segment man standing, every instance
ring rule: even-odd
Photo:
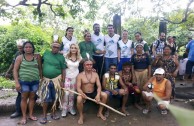
[[[165,42],[165,37],[166,37],[165,33],[161,32],[160,34],[160,38],[154,42],[153,41],[153,46],[152,51],[155,58],[157,55],[162,55],[163,53],[163,49],[166,43]]]
[[[96,102],[99,103],[100,101],[105,104],[107,100],[107,96],[106,93],[102,92],[101,91],[101,86],[98,74],[97,73],[92,71],[93,62],[89,60],[85,60],[83,64],[84,66],[84,71],[78,74],[77,79],[77,91],[82,95],[78,95],[77,98],[77,108],[80,115],[78,122],[78,124],[83,124],[83,104],[86,99],[86,97],[95,98]],[[97,116],[98,118],[99,116],[102,120],[106,120],[106,117],[102,114],[103,108],[103,106],[100,106],[99,109]],[[95,89],[95,83],[97,87],[97,92]]]
[[[116,64],[117,66],[118,61],[118,57],[117,53],[118,45],[117,47],[118,42],[120,39],[120,35],[114,33],[114,26],[111,24],[110,24],[107,26],[108,30],[108,35],[105,35],[105,44],[106,48],[105,51],[106,49],[105,60],[105,72],[107,72],[109,68],[110,64]]]
[[[142,44],[143,45],[143,49],[144,53],[150,54],[149,53],[149,48],[147,43],[144,39],[143,41],[142,34],[140,32],[136,32],[135,35],[136,42],[134,43],[134,47],[138,44]],[[134,49],[134,53],[136,53],[137,52],[135,48]]]
[[[9,78],[10,77],[9,73],[12,72],[16,58],[17,58],[17,56],[21,55],[23,52],[23,43],[27,41],[26,39],[20,39],[16,41],[18,51],[17,51],[13,60],[10,66],[5,75],[6,78]],[[21,109],[20,105],[21,101],[21,94],[22,93],[18,92],[18,97],[17,95],[15,106],[16,104],[16,111],[9,117],[13,118],[17,117],[21,115]]]
[[[192,75],[192,72],[194,64],[194,40],[191,40],[188,44],[186,50],[187,55],[188,53],[188,59],[186,67],[186,74],[188,75]],[[192,79],[192,76],[191,77]],[[194,85],[194,82],[193,83]]]
[[[50,51],[45,51],[45,53],[43,55],[43,79],[39,89],[39,94],[43,107],[43,117],[40,121],[41,124],[43,124],[47,123],[47,111],[48,103],[53,102],[52,109],[51,118],[55,120],[58,120],[59,118],[60,117],[55,114],[56,106],[58,99],[61,106],[61,103],[63,91],[62,89],[61,91],[61,86],[62,88],[64,83],[65,77],[65,67],[66,69],[65,59],[63,55],[59,54],[60,46],[60,44],[56,42],[55,41],[52,45],[52,50]]]
[[[95,45],[97,50],[99,50],[103,51],[104,49],[104,35],[100,33],[100,25],[96,23],[93,25],[93,28],[94,32],[91,36],[91,40],[94,44]],[[96,54],[96,52],[93,56],[93,58],[95,61],[95,69],[96,69],[98,74],[101,79],[103,74],[103,72],[102,74],[103,60],[103,54]]]
[[[165,72],[164,69],[160,68],[159,68],[155,70],[154,75],[153,77],[149,79],[149,80],[144,86],[144,91],[142,93],[143,98],[147,106],[147,108],[143,110],[143,114],[146,114],[151,111],[151,102],[153,98],[153,93],[154,93],[163,101],[160,101],[156,104],[158,104],[158,107],[162,115],[163,113],[163,115],[167,114],[167,108],[170,102],[171,93],[172,91],[171,82],[167,79],[164,78],[165,74],[164,76]]]

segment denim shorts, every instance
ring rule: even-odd
[[[53,102],[55,99],[56,91],[55,90],[54,83],[51,81],[50,81],[47,87],[48,89],[47,88],[48,92],[45,99],[44,98],[44,102]],[[46,90],[46,86],[45,88],[42,90]]]
[[[106,90],[103,91],[110,96],[108,97],[111,98],[121,98],[122,97],[119,93],[119,90],[121,89],[115,88],[117,89],[113,89],[118,92],[118,94],[116,95],[112,95],[114,94],[110,91]]]
[[[33,93],[37,92],[37,91],[39,87],[39,81],[38,80],[34,81],[29,82],[31,81],[25,81],[19,80],[19,81],[21,88],[21,93],[28,92],[35,92]]]

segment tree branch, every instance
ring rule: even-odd
[[[187,21],[187,19],[191,13],[194,13],[193,11],[191,12],[189,12],[189,8],[190,6],[194,1],[194,0],[190,0],[188,4],[187,5],[186,10],[185,10],[183,19],[181,21],[177,22],[172,21],[168,19],[164,18],[162,19],[170,23],[175,24],[179,24],[183,23]]]

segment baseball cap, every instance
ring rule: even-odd
[[[161,74],[161,75],[165,73],[164,69],[162,68],[157,68],[154,73],[153,75],[160,74]]]

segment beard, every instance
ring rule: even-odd
[[[164,41],[165,41],[165,38],[162,38],[159,40]]]

